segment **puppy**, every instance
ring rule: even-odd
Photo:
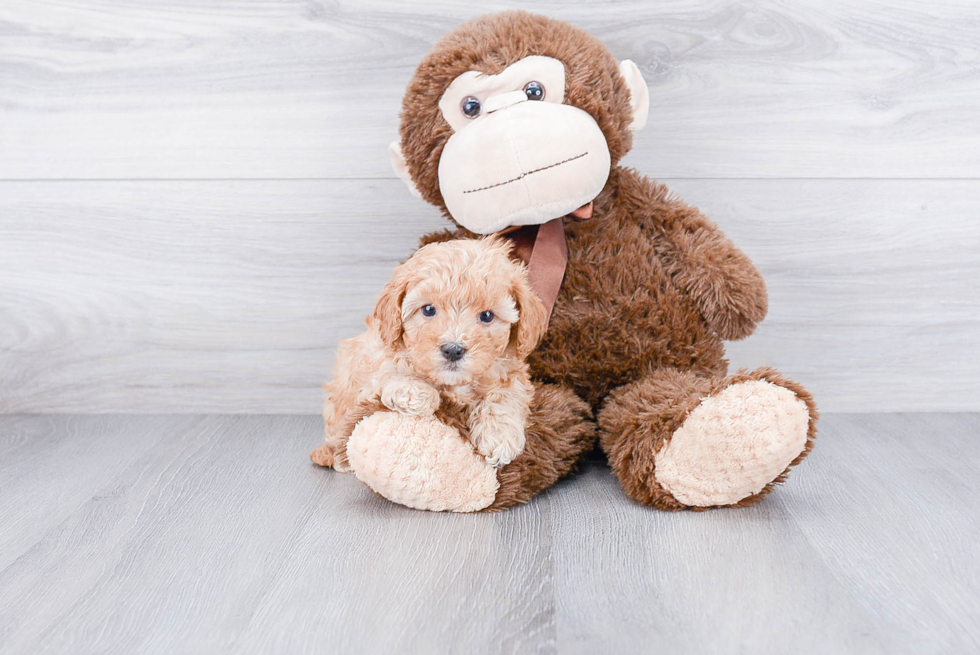
[[[324,412],[327,442],[310,455],[315,463],[348,472],[346,444],[356,424],[363,418],[385,408],[405,414],[432,415],[441,407],[453,422],[461,421],[468,427],[470,441],[492,466],[505,466],[522,452],[525,444],[524,428],[534,390],[525,360],[543,335],[548,320],[545,308],[529,286],[525,266],[510,259],[511,243],[498,237],[479,240],[457,240],[426,245],[395,270],[391,281],[385,286],[372,316],[367,318],[367,332],[340,343],[332,382],[325,386],[327,396]]]

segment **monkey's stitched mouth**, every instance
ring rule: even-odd
[[[529,171],[509,180],[483,187],[469,190],[464,190],[463,193],[467,194],[490,189],[506,185],[520,180],[526,177],[570,162],[579,159],[588,155],[588,150],[578,155],[574,156],[553,164]]]

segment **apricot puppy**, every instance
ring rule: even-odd
[[[525,360],[543,335],[547,320],[545,308],[529,287],[525,266],[510,259],[511,243],[499,238],[457,240],[426,245],[395,270],[391,281],[386,285],[363,334],[340,343],[332,382],[326,385],[327,397],[324,410],[326,443],[311,453],[313,462],[342,471],[350,470],[346,453],[347,442],[356,424],[363,418],[383,409],[414,415],[430,415],[440,408],[459,408],[475,449],[493,466],[505,466],[522,452],[525,444],[524,428],[534,390]]]

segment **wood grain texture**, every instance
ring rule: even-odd
[[[117,411],[317,412],[338,339],[357,334],[393,267],[412,252],[424,230],[444,226],[441,217],[418,215],[406,221],[393,194],[396,182],[248,182],[212,183],[0,183],[0,371],[0,412]]]
[[[774,653],[889,653],[929,654],[975,652],[980,645],[980,566],[977,562],[980,518],[974,499],[980,454],[976,439],[980,426],[978,415],[875,415],[825,415],[816,449],[777,492],[755,507],[698,514],[660,514],[630,503],[604,466],[594,465],[550,497],[555,521],[555,565],[559,652]]]
[[[889,625],[908,653],[963,653],[980,651],[980,534],[980,513],[975,502],[976,472],[980,464],[977,436],[980,432],[980,415],[887,414],[832,420],[822,426],[820,439],[826,453],[814,460],[809,475],[800,477],[800,493],[776,497],[849,595],[873,612],[876,620]],[[839,507],[844,511],[832,512],[828,507]],[[923,583],[910,581],[913,574]]]
[[[328,378],[337,340],[358,333],[392,267],[412,251],[418,235],[445,224],[430,207],[403,202],[400,181],[104,182],[0,182],[0,412],[139,412],[318,413],[322,383]],[[980,352],[980,224],[975,220],[980,181],[667,180],[673,190],[713,218],[753,258],[768,279],[771,314],[755,336],[729,346],[733,367],[772,365],[809,386],[823,409],[833,411],[980,410],[980,381],[973,353]]]
[[[158,446],[121,466],[99,487],[79,485],[61,490],[69,516],[51,521],[29,549],[0,568],[0,649],[5,653],[181,653],[447,652],[449,644],[466,653],[553,653],[553,607],[547,556],[551,550],[547,502],[500,515],[462,516],[427,514],[392,505],[370,493],[353,478],[314,467],[305,455],[322,437],[318,417],[198,417],[195,421],[170,416],[123,419],[123,435],[114,416],[81,419],[93,435],[64,434],[84,442],[102,432],[115,432],[119,443],[144,431],[170,433]],[[0,459],[0,490],[6,492],[68,485],[47,476],[11,484],[3,474],[53,450],[42,440],[31,440],[30,455]],[[63,508],[4,504],[0,518],[4,527]],[[65,420],[5,418],[0,421],[0,448],[31,421],[41,430]]]
[[[980,511],[977,507],[980,415],[825,415],[818,447],[783,487],[755,508],[669,515],[629,502],[602,460],[588,460],[580,472],[521,508],[490,516],[423,513],[392,505],[368,492],[352,477],[312,467],[305,456],[320,437],[319,418],[294,416],[0,417],[0,500],[34,494],[43,502],[0,502],[0,534],[35,524],[15,552],[0,548],[0,649],[5,655],[169,653],[564,653],[633,652],[785,654],[838,653],[940,654],[976,652],[980,645]],[[69,444],[92,444],[101,453],[95,461],[73,461],[65,447]],[[89,470],[85,477],[71,471],[73,465]]]
[[[0,437],[0,516],[4,517],[0,531],[0,569],[9,565],[90,499],[138,458],[145,455],[174,432],[185,432],[193,422],[192,417],[177,417],[168,422],[120,417],[110,422],[90,417],[49,416],[44,418],[11,417],[3,419]]]
[[[132,3],[122,0],[8,0],[0,5],[0,179],[391,178],[385,147],[396,135],[400,96],[421,56],[445,33],[464,20],[488,12],[528,6],[519,2],[495,2],[374,0],[354,2],[223,0]],[[872,2],[679,0],[605,3],[550,0],[533,4],[536,11],[571,21],[600,37],[617,57],[635,59],[651,88],[651,120],[627,162],[659,177],[882,177],[959,178],[980,176],[980,7],[971,0]]]
[[[901,638],[835,579],[833,564],[823,561],[785,508],[778,506],[779,495],[757,507],[706,514],[661,514],[630,502],[606,467],[596,464],[583,473],[584,480],[575,479],[557,499],[554,541],[565,545],[555,553],[555,586],[558,603],[560,653],[633,652],[693,654],[758,653],[913,653],[903,648]],[[791,495],[799,483],[795,480],[778,494]],[[914,573],[902,570],[906,580]]]

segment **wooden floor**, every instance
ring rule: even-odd
[[[827,415],[814,454],[776,494],[754,508],[698,513],[664,514],[629,502],[599,458],[588,461],[580,473],[524,507],[496,515],[429,514],[401,508],[375,497],[351,477],[312,467],[305,454],[319,440],[319,419],[306,416],[0,416],[0,652],[5,653],[412,653],[968,653],[980,648],[979,414]]]

